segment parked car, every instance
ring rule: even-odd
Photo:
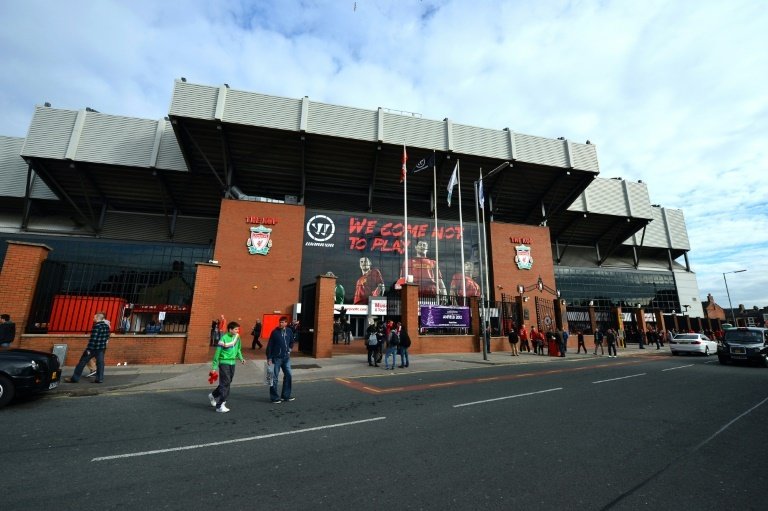
[[[12,349],[5,351],[0,351],[0,408],[8,404],[16,394],[26,394],[50,390],[58,387],[61,377],[60,361],[55,354],[23,349]]]
[[[717,342],[710,339],[704,334],[696,333],[683,333],[675,336],[669,343],[670,350],[673,355],[677,355],[680,353],[699,353],[707,356],[717,352]]]
[[[726,364],[733,361],[742,362],[753,361],[758,362],[768,367],[768,328],[752,327],[739,327],[725,330],[723,341],[718,346],[718,358],[721,364]]]

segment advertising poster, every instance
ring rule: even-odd
[[[405,228],[402,217],[370,214],[353,214],[307,209],[303,244],[301,284],[315,283],[316,276],[332,272],[337,278],[336,303],[364,305],[394,288],[396,282],[404,276]],[[480,295],[476,282],[479,277],[479,265],[477,247],[477,228],[475,222],[461,224],[456,220],[439,221],[436,229],[433,219],[408,217],[408,272],[419,287],[420,295],[459,295],[466,289],[466,296]],[[464,249],[466,285],[462,288],[461,253]],[[438,250],[438,260],[434,259],[436,246]]]

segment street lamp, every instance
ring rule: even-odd
[[[729,307],[731,311],[733,324],[734,328],[736,325],[735,314],[732,305],[728,287],[727,284],[726,274],[739,273],[747,271],[746,269],[737,270],[733,271],[725,272],[723,274],[727,295],[729,302]]]

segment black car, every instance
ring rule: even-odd
[[[13,349],[0,352],[0,408],[9,403],[16,394],[26,394],[44,391],[56,388],[59,384],[61,377],[60,361],[55,354],[23,349]]]
[[[752,327],[738,327],[725,330],[724,338],[718,345],[717,352],[719,360],[721,364],[726,364],[733,361],[741,361],[745,362],[750,361],[758,362],[768,367],[768,328]]]

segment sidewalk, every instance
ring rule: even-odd
[[[569,351],[566,357],[540,356],[525,352],[514,358],[509,351],[489,353],[484,361],[482,353],[466,353],[410,355],[410,367],[386,372],[383,367],[368,367],[366,354],[346,354],[327,359],[316,359],[293,353],[291,360],[294,382],[301,382],[373,376],[395,376],[409,373],[464,369],[470,369],[487,366],[556,363],[569,363],[581,360],[599,358],[606,361],[615,360],[606,356],[594,356],[591,349],[587,355]],[[94,384],[91,378],[82,378],[76,385],[62,381],[56,391],[56,395],[85,396],[107,394],[194,389],[214,389],[207,381],[211,363],[197,364],[106,366],[103,384]],[[247,360],[245,365],[238,364],[233,386],[262,385],[264,357],[263,352],[246,349],[244,355]],[[625,357],[670,355],[668,347],[657,350],[653,348],[639,349],[636,344],[619,349],[618,359]],[[63,377],[71,376],[74,366],[63,367]]]

